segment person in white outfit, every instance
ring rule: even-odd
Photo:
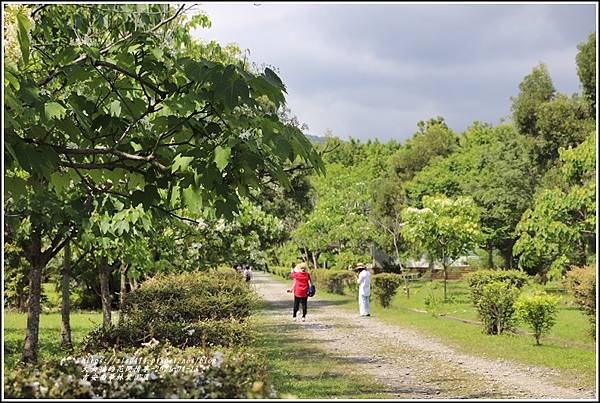
[[[358,264],[355,270],[357,270],[358,274],[357,283],[358,281],[358,294],[359,310],[360,316],[370,316],[370,296],[371,274],[364,264]]]

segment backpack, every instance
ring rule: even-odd
[[[312,281],[309,274],[309,278],[310,284],[308,289],[308,293],[307,295],[308,297],[312,297],[314,296],[316,292],[316,288]]]

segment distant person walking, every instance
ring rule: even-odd
[[[294,294],[293,317],[295,322],[297,314],[300,305],[302,305],[302,321],[304,321],[307,313],[307,304],[309,284],[311,281],[307,264],[303,262],[294,267],[289,275],[292,279],[292,287],[286,291]]]
[[[243,275],[245,279],[246,282],[249,282],[252,278],[252,273],[251,266],[247,265],[244,269],[243,271]]]
[[[365,265],[361,263],[359,263],[354,270],[358,273],[357,281],[358,285],[358,296],[359,310],[360,316],[370,316],[370,296],[371,274]]]

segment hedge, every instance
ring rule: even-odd
[[[118,351],[113,354],[97,355],[87,354],[46,363],[41,368],[27,367],[18,368],[5,375],[5,398],[14,399],[59,399],[63,398],[90,399],[96,398],[125,399],[133,398],[158,399],[162,398],[179,399],[203,399],[276,398],[277,394],[268,382],[267,363],[253,353],[241,349],[235,350],[214,351],[192,348],[182,350],[168,346],[160,348],[147,347],[138,349],[132,352]]]

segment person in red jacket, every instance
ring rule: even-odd
[[[305,321],[307,310],[307,303],[309,284],[311,280],[308,271],[307,264],[303,262],[297,265],[290,274],[290,276],[293,280],[291,289],[286,290],[289,293],[293,292],[294,296],[293,319],[296,320],[296,316],[299,309],[299,305],[302,304],[302,321]]]

